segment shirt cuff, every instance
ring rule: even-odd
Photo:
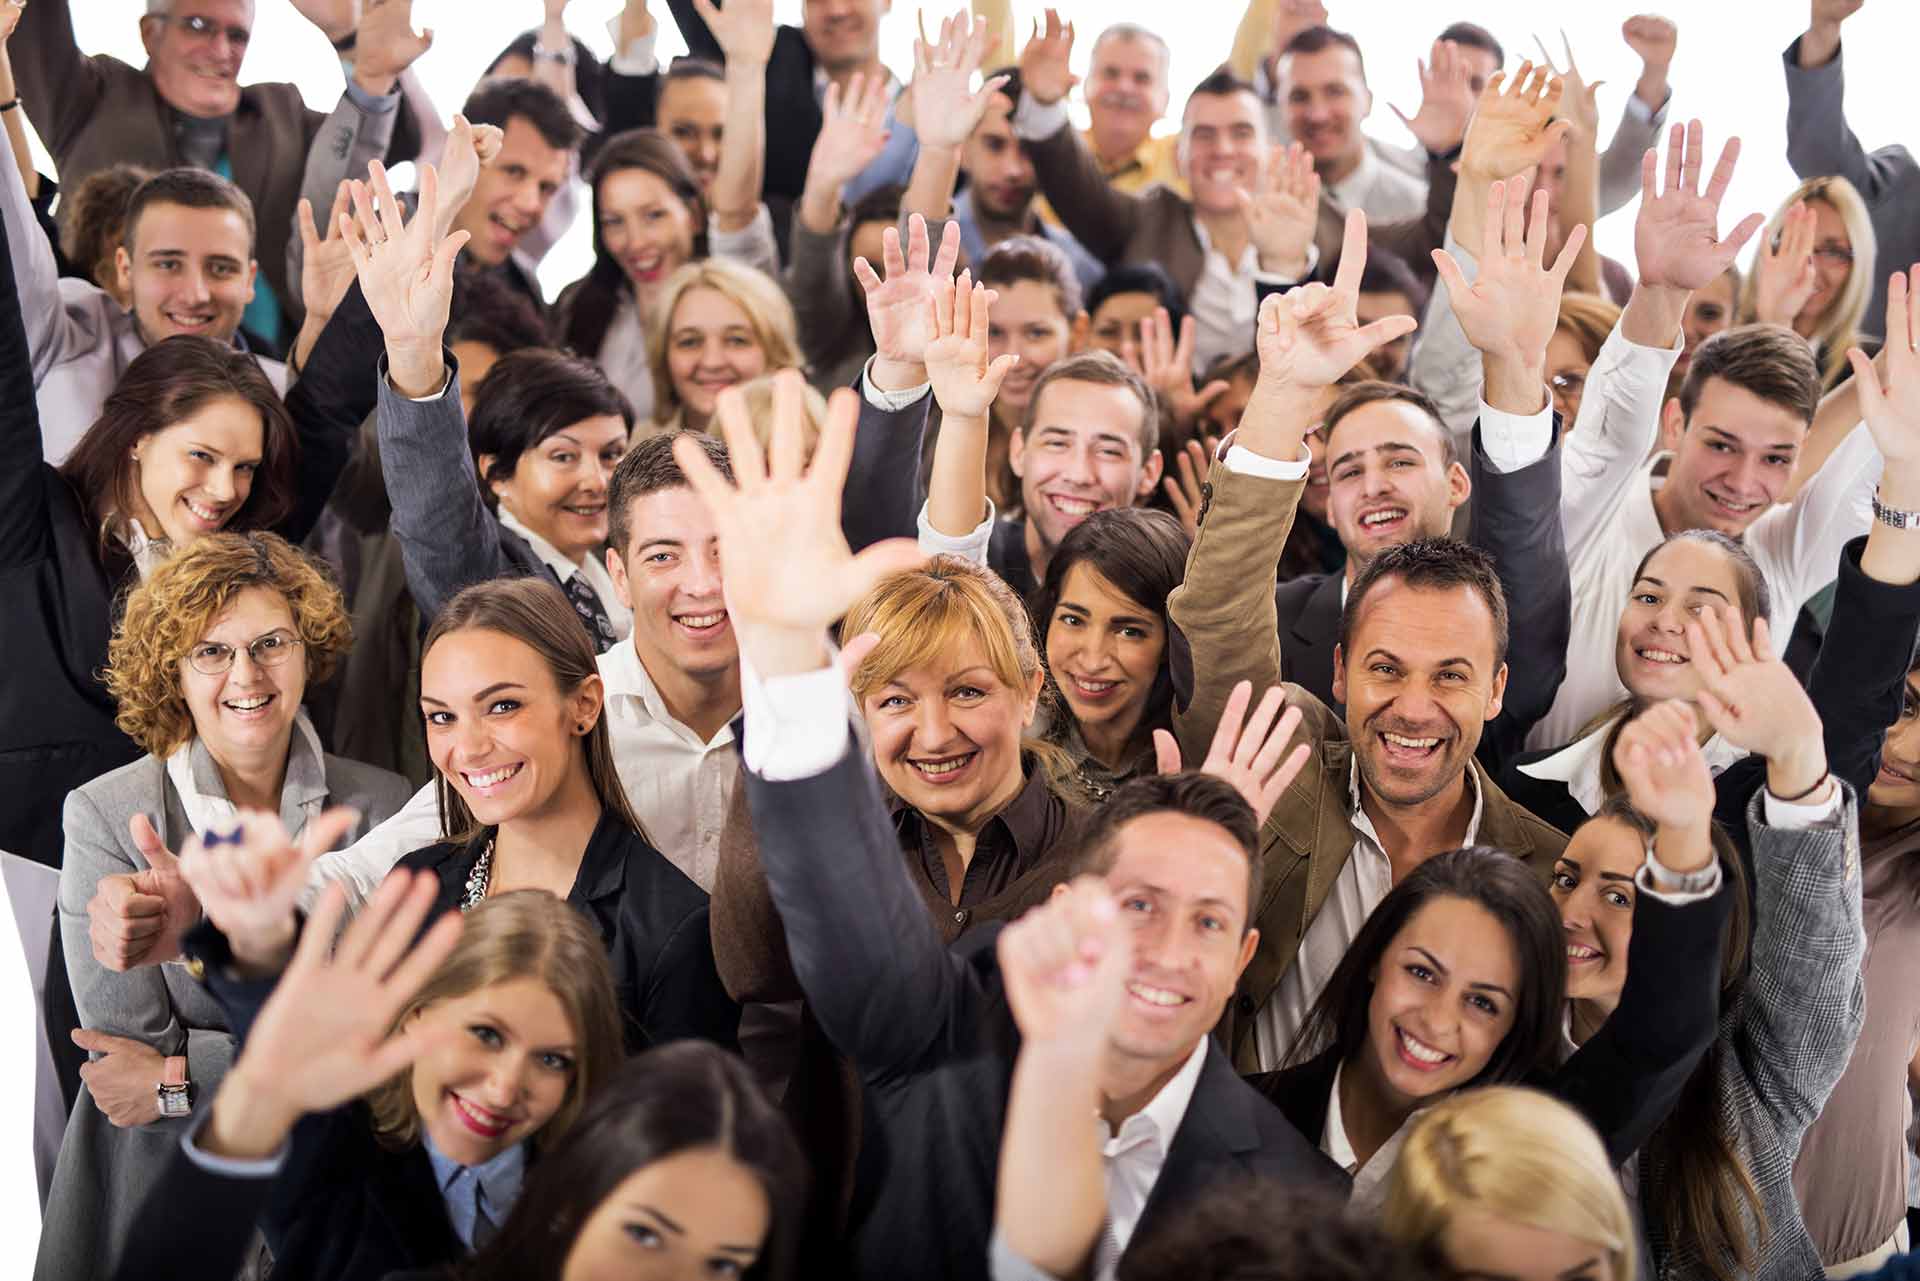
[[[620,47],[621,14],[616,13],[607,21],[607,29],[615,51],[608,64],[610,70],[619,75],[640,76],[655,74],[658,70],[656,47],[658,28],[657,21],[652,32],[629,42],[624,48]]]
[[[1039,141],[1050,137],[1069,124],[1068,108],[1064,98],[1052,104],[1041,104],[1023,90],[1012,119],[1015,135],[1022,141]]]
[[[197,1167],[207,1172],[231,1178],[246,1179],[271,1179],[278,1175],[286,1160],[289,1145],[284,1142],[276,1152],[266,1158],[234,1158],[207,1153],[198,1144],[197,1139],[212,1117],[210,1107],[182,1134],[181,1145],[186,1157]]]
[[[1310,244],[1308,248],[1306,267],[1298,277],[1291,277],[1283,274],[1256,269],[1254,274],[1256,281],[1284,287],[1291,287],[1311,278],[1318,266],[1320,257],[1317,244]]]
[[[923,503],[917,518],[917,542],[919,550],[926,555],[953,555],[983,567],[988,565],[989,547],[997,516],[994,505],[989,497],[986,501],[986,515],[984,520],[971,531],[957,536],[944,533],[931,526],[929,516],[929,504]]]
[[[385,375],[389,386],[398,394],[415,403],[429,403],[442,399],[453,385],[453,370],[449,367],[444,376],[444,380],[440,389],[431,395],[416,397],[406,396],[392,383],[390,375]]]
[[[867,403],[884,412],[897,413],[911,406],[930,391],[931,385],[929,381],[904,390],[894,391],[880,389],[872,382],[871,369],[877,357],[870,357],[862,371],[861,382],[862,394]]]
[[[1229,470],[1239,474],[1280,481],[1296,481],[1306,479],[1310,466],[1310,454],[1303,443],[1298,461],[1282,461],[1269,458],[1237,443],[1229,448],[1221,460]]]
[[[1717,858],[1710,871],[1709,885],[1701,890],[1692,892],[1679,892],[1661,891],[1654,886],[1648,869],[1643,864],[1635,878],[1635,885],[1639,892],[1670,906],[1680,907],[1702,902],[1719,893],[1723,883],[1723,873]]]
[[[761,679],[743,651],[740,658],[741,693],[745,731],[742,755],[746,768],[769,782],[795,781],[823,774],[833,767],[848,750],[849,693],[834,649],[828,666],[811,672]]]
[[[1644,125],[1657,124],[1664,116],[1672,97],[1672,92],[1670,87],[1658,107],[1649,107],[1638,97],[1637,93],[1630,93],[1625,106],[1625,116]]]
[[[1551,396],[1548,392],[1543,408],[1533,415],[1519,415],[1492,408],[1482,397],[1479,408],[1482,448],[1488,460],[1499,473],[1513,473],[1544,458],[1553,443],[1553,413]]]
[[[355,107],[365,114],[385,114],[396,109],[401,98],[398,87],[384,95],[373,95],[358,85],[349,73],[345,86],[345,94]]]
[[[1768,826],[1784,830],[1800,830],[1831,821],[1839,812],[1842,790],[1836,781],[1829,779],[1828,795],[1824,801],[1808,802],[1784,801],[1774,796],[1770,790],[1763,789],[1763,815]]]

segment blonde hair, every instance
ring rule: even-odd
[[[521,890],[490,896],[466,914],[457,946],[392,1023],[396,1032],[429,1006],[518,979],[543,983],[565,1010],[574,1036],[574,1071],[561,1107],[529,1140],[536,1147],[565,1133],[599,1083],[611,1077],[623,1059],[621,1016],[605,944],[582,913],[545,890]],[[391,1149],[406,1149],[419,1140],[421,1121],[412,1093],[411,1066],[366,1094],[377,1140]]]
[[[1867,207],[1856,188],[1846,179],[1837,175],[1812,178],[1801,183],[1782,204],[1761,233],[1768,243],[1778,234],[1787,212],[1802,201],[1823,203],[1836,212],[1845,226],[1854,258],[1846,283],[1827,307],[1808,339],[1818,355],[1823,386],[1832,387],[1848,372],[1847,349],[1861,342],[1859,329],[1872,295],[1877,253],[1876,241]],[[1738,314],[1741,323],[1754,323],[1756,316],[1757,290],[1742,289]]]
[[[856,700],[863,704],[867,696],[903,672],[941,653],[949,654],[977,642],[993,675],[1022,698],[1034,687],[1043,667],[1028,609],[1011,587],[990,570],[957,556],[939,555],[920,568],[891,575],[853,606],[839,628],[843,642],[871,630],[881,639],[852,675],[849,683]],[[1038,759],[1049,782],[1057,784],[1071,775],[1072,766],[1064,750],[1030,736],[1023,741],[1023,750]]]
[[[757,342],[765,356],[768,373],[788,368],[805,368],[798,340],[796,315],[782,288],[762,271],[717,256],[688,263],[676,270],[660,288],[647,328],[649,359],[655,393],[654,420],[666,423],[680,411],[683,404],[673,386],[668,360],[672,320],[680,300],[691,290],[702,288],[715,290],[745,311]]]
[[[1619,322],[1623,308],[1601,295],[1574,291],[1565,293],[1562,298],[1555,332],[1565,332],[1578,343],[1589,366],[1595,361],[1607,338]]]
[[[1637,1249],[1633,1221],[1602,1143],[1589,1124],[1570,1106],[1539,1092],[1519,1087],[1496,1086],[1457,1093],[1426,1109],[1415,1122],[1389,1177],[1381,1225],[1388,1235],[1414,1247],[1437,1249],[1455,1216],[1471,1211],[1592,1243],[1605,1252],[1610,1281],[1632,1281]]]
[[[195,731],[182,686],[180,664],[242,592],[256,587],[275,593],[286,602],[303,651],[308,687],[328,679],[337,660],[350,648],[353,630],[340,593],[321,564],[272,533],[208,533],[172,555],[129,594],[124,611],[110,639],[104,682],[117,703],[116,725],[147,753],[165,756],[190,739]]]

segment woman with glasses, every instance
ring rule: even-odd
[[[1873,291],[1872,266],[1876,259],[1876,242],[1868,212],[1859,192],[1842,176],[1810,178],[1795,189],[1772,218],[1756,256],[1752,279],[1741,300],[1740,323],[1772,323],[1788,327],[1812,344],[1825,386],[1830,389],[1848,377],[1847,349],[1865,342],[1859,330]]]
[[[148,754],[69,793],[64,807],[65,850],[59,892],[61,938],[81,1027],[72,1039],[93,1056],[66,1131],[42,1233],[36,1277],[89,1276],[121,1246],[144,1188],[158,1178],[199,1102],[209,1099],[233,1057],[233,1040],[217,1003],[185,969],[164,965],[113,973],[98,963],[91,947],[86,906],[102,876],[141,870],[172,871],[170,855],[196,833],[231,827],[239,809],[273,812],[295,837],[325,808],[344,805],[360,811],[354,837],[398,810],[412,790],[401,776],[325,754],[301,706],[309,684],[324,680],[350,645],[351,630],[339,593],[314,562],[275,535],[215,533],[198,539],[163,563],[131,595],[110,643],[106,683],[118,706],[118,726]]]

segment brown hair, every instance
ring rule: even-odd
[[[1339,638],[1343,654],[1351,657],[1353,633],[1368,594],[1380,580],[1394,576],[1413,588],[1442,591],[1465,586],[1480,596],[1492,614],[1496,666],[1505,661],[1509,640],[1508,606],[1493,561],[1485,552],[1469,544],[1449,538],[1427,538],[1391,547],[1375,556],[1353,584],[1342,612]]]
[[[251,254],[256,237],[256,218],[252,202],[245,192],[232,182],[211,171],[189,166],[182,166],[159,171],[131,191],[125,209],[121,243],[131,254],[138,224],[143,213],[151,205],[164,203],[195,209],[229,210],[239,215],[245,225]]]
[[[1082,836],[1076,874],[1106,875],[1114,865],[1120,829],[1135,819],[1158,813],[1175,813],[1218,826],[1235,841],[1248,863],[1247,896],[1243,918],[1243,935],[1255,927],[1264,873],[1259,821],[1250,805],[1233,785],[1216,776],[1192,770],[1169,774],[1145,773],[1121,785],[1094,813]]]
[[[115,291],[116,280],[100,278],[103,270],[117,274],[115,252],[123,240],[132,193],[153,176],[152,170],[121,162],[90,174],[63,196],[60,218],[62,252],[77,266],[86,271],[95,284],[111,293]]]
[[[1384,402],[1400,402],[1414,406],[1427,416],[1441,445],[1441,462],[1444,470],[1460,462],[1455,441],[1436,403],[1422,392],[1402,383],[1369,380],[1337,384],[1345,388],[1328,407],[1320,427],[1322,440],[1327,443],[1330,458],[1332,432],[1344,418],[1367,405]]]
[[[459,941],[452,952],[393,1021],[395,1033],[431,1005],[514,980],[535,980],[545,985],[567,1013],[575,1038],[574,1072],[561,1107],[527,1142],[536,1149],[567,1132],[598,1084],[614,1074],[623,1056],[621,1018],[605,944],[583,913],[545,890],[521,890],[491,896],[465,914]],[[390,1149],[405,1150],[420,1140],[421,1120],[412,1095],[411,1066],[366,1094],[376,1139]]]
[[[238,399],[260,413],[263,423],[263,454],[248,497],[229,522],[229,530],[273,527],[293,511],[298,444],[294,426],[286,407],[252,354],[204,337],[181,335],[150,346],[132,361],[105,402],[100,414],[59,470],[85,508],[100,515],[103,547],[114,523],[137,508],[137,465],[130,456],[137,442],[193,416],[218,399]]]
[[[632,504],[644,496],[668,489],[690,487],[689,481],[673,455],[673,441],[680,436],[690,437],[723,477],[730,482],[734,479],[731,463],[724,444],[717,437],[701,432],[682,431],[663,433],[637,441],[621,459],[608,482],[609,546],[624,557],[630,534]]]
[[[1678,393],[1684,423],[1689,425],[1707,379],[1717,377],[1769,403],[1791,411],[1811,426],[1822,392],[1821,375],[1808,342],[1783,325],[1747,324],[1715,333],[1697,347]]]
[[[1038,235],[1015,235],[993,245],[975,267],[978,283],[998,286],[1026,282],[1038,283],[1052,288],[1059,309],[1070,323],[1082,307],[1082,289],[1070,259],[1062,249]]]
[[[340,593],[324,566],[272,533],[222,533],[207,534],[170,557],[131,592],[110,640],[105,682],[117,705],[116,724],[147,753],[164,757],[192,737],[195,728],[181,686],[180,665],[212,624],[245,591],[258,587],[275,593],[285,600],[304,651],[307,687],[324,682],[352,643],[351,624]]]
[[[586,631],[563,592],[549,579],[530,576],[489,580],[464,589],[443,606],[421,648],[422,663],[441,638],[461,630],[490,630],[519,641],[541,656],[562,695],[570,694],[598,673],[596,655]],[[587,772],[601,805],[630,829],[645,834],[628,801],[613,758],[604,705],[582,742]],[[442,772],[435,779],[444,838],[470,841],[480,830],[473,814]]]
[[[1033,430],[1044,391],[1055,382],[1068,381],[1127,388],[1141,403],[1141,419],[1136,431],[1143,461],[1159,448],[1159,400],[1141,374],[1107,351],[1094,350],[1062,358],[1049,365],[1036,381],[1019,429],[1024,436]]]
[[[1565,332],[1578,343],[1589,366],[1596,360],[1606,340],[1618,323],[1623,310],[1621,306],[1600,295],[1574,291],[1562,296],[1556,330]]]

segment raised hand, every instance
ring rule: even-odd
[[[727,0],[723,9],[711,0],[692,0],[695,10],[708,27],[728,63],[745,62],[764,64],[770,59],[776,35],[772,0]]]
[[[931,253],[926,220],[916,213],[909,218],[907,247],[903,254],[897,229],[890,227],[883,232],[884,281],[864,258],[855,259],[854,272],[866,295],[868,314],[878,357],[896,368],[875,369],[876,380],[884,387],[911,386],[920,381],[917,368],[924,363],[925,348],[932,338],[932,307],[937,287],[952,280],[959,253],[959,224],[947,222],[937,252]]]
[[[428,396],[440,391],[445,374],[441,343],[450,313],[454,259],[470,236],[462,229],[436,241],[433,234],[439,210],[437,172],[431,165],[420,167],[418,207],[412,219],[404,221],[381,162],[370,163],[371,187],[356,180],[351,194],[355,212],[340,219],[368,305],[386,340],[390,378],[403,395]]]
[[[839,522],[842,491],[850,461],[857,410],[857,394],[846,388],[834,392],[810,467],[803,465],[802,375],[786,369],[774,376],[770,451],[763,452],[753,430],[744,394],[730,387],[717,399],[716,412],[737,480],[730,485],[692,441],[676,440],[673,455],[715,522],[726,579],[727,606],[744,654],[763,676],[816,670],[824,662],[826,629],[884,577],[924,562],[911,539],[886,540],[852,554]]]
[[[1005,376],[1019,361],[1018,355],[1010,352],[989,361],[988,334],[989,306],[998,293],[983,284],[973,284],[970,273],[963,271],[959,279],[936,287],[933,300],[933,337],[924,354],[929,382],[946,421],[958,419],[984,421]]]
[[[342,219],[350,207],[351,183],[344,179],[339,185],[326,223],[327,233],[323,239],[315,221],[312,203],[303,197],[297,207],[298,225],[303,244],[302,267],[302,300],[309,320],[330,318],[354,281],[356,270],[352,255],[340,228]]]
[[[1064,99],[1080,79],[1069,71],[1075,29],[1072,23],[1062,24],[1057,10],[1049,8],[1044,12],[1045,27],[1036,19],[1032,34],[1019,59],[1023,90],[1038,103],[1048,105]]]
[[[1330,21],[1328,12],[1322,0],[1276,0],[1273,10],[1270,43],[1271,52],[1276,55],[1300,32],[1314,26],[1327,25]]]
[[[276,816],[262,812],[242,812],[227,833],[202,833],[188,842],[179,859],[180,873],[195,894],[209,920],[225,934],[237,964],[259,973],[274,973],[286,962],[296,931],[295,906],[305,886],[310,865],[348,832],[360,816],[351,808],[335,806],[309,822],[297,846]]]
[[[25,4],[0,3],[0,46],[4,46],[16,29],[25,10]],[[4,53],[4,48],[0,48],[0,53]]]
[[[1193,315],[1184,316],[1176,342],[1169,312],[1165,307],[1157,307],[1154,312],[1142,318],[1138,358],[1140,371],[1162,399],[1176,423],[1190,426],[1212,402],[1229,390],[1228,382],[1216,380],[1196,392],[1193,382],[1194,351],[1197,339],[1197,326]]]
[[[1564,80],[1551,74],[1551,69],[1524,61],[1509,82],[1503,72],[1497,72],[1487,81],[1464,136],[1460,164],[1462,176],[1488,182],[1513,177],[1540,163],[1553,143],[1570,129],[1570,122],[1554,120],[1564,92]]]
[[[361,0],[291,0],[291,7],[319,29],[331,43],[337,43],[356,31],[361,21]]]
[[[1663,75],[1672,62],[1677,49],[1677,25],[1661,15],[1643,14],[1628,18],[1622,25],[1622,38],[1640,58],[1647,68],[1659,70]],[[1860,0],[1850,0],[1857,5]]]
[[[1842,22],[1861,9],[1864,0],[1812,0],[1809,26],[1799,43],[1798,63],[1803,68],[1815,68],[1831,60],[1840,47]]]
[[[1414,330],[1418,324],[1412,316],[1389,316],[1362,327],[1357,320],[1357,296],[1368,253],[1365,212],[1357,209],[1348,212],[1340,261],[1332,287],[1316,282],[1267,299],[1257,321],[1256,343],[1261,365],[1259,383],[1267,387],[1312,391],[1331,386],[1371,352]]]
[[[1545,352],[1557,326],[1562,290],[1586,235],[1586,227],[1575,225],[1552,266],[1545,265],[1544,254],[1549,235],[1548,196],[1544,191],[1534,193],[1530,224],[1525,225],[1527,181],[1520,178],[1490,184],[1477,279],[1469,285],[1455,259],[1445,250],[1433,250],[1433,260],[1466,336],[1490,361],[1504,362],[1530,380],[1530,385],[1511,389],[1529,403],[1512,407],[1514,412],[1530,412],[1543,397]],[[1494,405],[1497,392],[1489,376],[1488,399]]]
[[[972,18],[964,11],[943,21],[939,41],[929,45],[923,33],[915,42],[915,75],[905,98],[911,105],[913,125],[921,145],[949,149],[961,147],[978,124],[994,94],[1008,83],[1007,76],[992,77],[977,92],[970,88],[972,74],[980,68],[987,55],[993,39],[991,25],[984,17]]]
[[[648,0],[626,0],[620,15],[620,47],[622,51],[634,41],[642,39],[653,34],[656,28],[656,21],[648,10]]]
[[[71,1032],[72,1042],[83,1050],[105,1056],[81,1065],[79,1072],[96,1106],[114,1126],[124,1128],[148,1124],[161,1118],[156,1088],[164,1074],[164,1056],[145,1042],[79,1027]]]
[[[1887,368],[1884,383],[1871,360],[1857,347],[1849,350],[1861,412],[1885,462],[1884,489],[1896,472],[1904,482],[1920,459],[1920,357],[1913,345],[1920,332],[1920,265],[1915,265],[1910,273],[1896,272],[1889,279],[1886,312],[1886,341],[1880,352]],[[1906,500],[1884,498],[1890,505],[1903,506]]]
[[[1254,193],[1236,189],[1236,197],[1247,220],[1249,235],[1258,252],[1261,268],[1296,280],[1306,276],[1318,218],[1321,180],[1314,168],[1311,154],[1297,141],[1286,147],[1275,147],[1268,163],[1265,184]]]
[[[1421,105],[1411,118],[1391,103],[1389,107],[1428,152],[1444,155],[1462,142],[1475,106],[1467,62],[1455,42],[1436,40],[1431,47],[1429,60],[1416,62],[1422,93]]]
[[[1718,610],[1708,608],[1686,625],[1690,661],[1701,681],[1696,701],[1715,731],[1737,748],[1768,758],[1770,780],[1778,767],[1805,778],[1804,786],[1811,786],[1826,771],[1821,719],[1791,668],[1773,655],[1766,618],[1755,619],[1750,640],[1739,609],[1730,605]]]
[[[1728,139],[1703,194],[1699,183],[1703,154],[1703,127],[1697,119],[1684,127],[1676,123],[1670,131],[1663,189],[1657,181],[1660,167],[1657,150],[1649,149],[1642,162],[1642,199],[1635,227],[1635,248],[1640,284],[1689,291],[1704,288],[1721,275],[1765,220],[1758,212],[1744,219],[1724,241],[1717,232],[1720,206],[1735,170],[1740,150],[1739,138]]]
[[[333,939],[345,912],[346,892],[336,884],[322,894],[291,961],[255,1021],[246,1042],[218,1092],[202,1142],[209,1152],[236,1157],[262,1157],[276,1150],[301,1115],[330,1109],[362,1094],[406,1068],[426,1047],[417,1028],[393,1030],[394,1021],[457,945],[462,923],[459,912],[447,912],[421,935],[439,886],[431,871],[391,873],[335,943]]]
[[[1302,720],[1299,708],[1285,707],[1285,690],[1278,685],[1269,688],[1249,717],[1247,711],[1252,689],[1250,681],[1240,681],[1229,696],[1206,757],[1198,770],[1230,782],[1253,809],[1257,820],[1262,825],[1308,759],[1312,747],[1304,742],[1287,750]],[[1161,774],[1181,772],[1182,766],[1178,743],[1169,731],[1155,729],[1156,768]]]
[[[1055,890],[1052,896],[1004,929],[996,941],[996,953],[1007,998],[1022,1038],[1032,1045],[1067,1042],[1091,1051],[1104,1046],[1109,1026],[1125,998],[1125,983],[1131,966],[1132,932],[1121,916],[1105,879],[1084,875]]]
[[[354,48],[354,74],[356,83],[369,93],[381,95],[391,92],[399,76],[409,69],[433,44],[434,34],[431,29],[415,32],[412,19],[413,0],[365,0]]]
[[[436,240],[445,237],[475,189],[481,170],[491,165],[505,142],[501,127],[490,125],[473,126],[463,115],[456,113],[446,137],[437,169],[438,189],[438,221],[433,233]]]
[[[808,171],[809,183],[817,182],[836,195],[846,183],[861,173],[884,148],[889,132],[886,116],[887,86],[883,77],[856,72],[849,78],[843,95],[839,85],[829,80],[822,102],[822,126],[811,153]]]
[[[130,836],[148,867],[135,872],[101,877],[88,904],[89,936],[94,957],[108,971],[121,972],[178,958],[181,940],[187,930],[201,918],[199,903],[179,872],[176,857],[166,848],[148,817],[137,813],[129,822]]]
[[[1564,109],[1561,114],[1574,126],[1572,132],[1591,145],[1596,145],[1599,126],[1597,91],[1605,82],[1600,80],[1588,85],[1580,73],[1569,41],[1563,29],[1561,35],[1566,65],[1564,70],[1557,66],[1542,40],[1536,37],[1536,43],[1541,50],[1543,64],[1564,81],[1562,98]]]
[[[1756,321],[1790,327],[1819,285],[1812,256],[1818,227],[1816,215],[1803,200],[1790,207],[1782,219],[1777,238],[1762,241],[1757,252],[1752,275]]]
[[[1622,729],[1612,751],[1615,766],[1635,808],[1662,827],[1697,833],[1709,831],[1716,797],[1712,773],[1698,743],[1698,724],[1693,707],[1681,700],[1667,700],[1650,706]]]
[[[1200,512],[1204,501],[1203,487],[1210,471],[1211,461],[1218,446],[1218,438],[1208,436],[1202,440],[1190,440],[1174,455],[1174,469],[1177,474],[1163,478],[1162,487],[1190,541],[1198,536]]]

